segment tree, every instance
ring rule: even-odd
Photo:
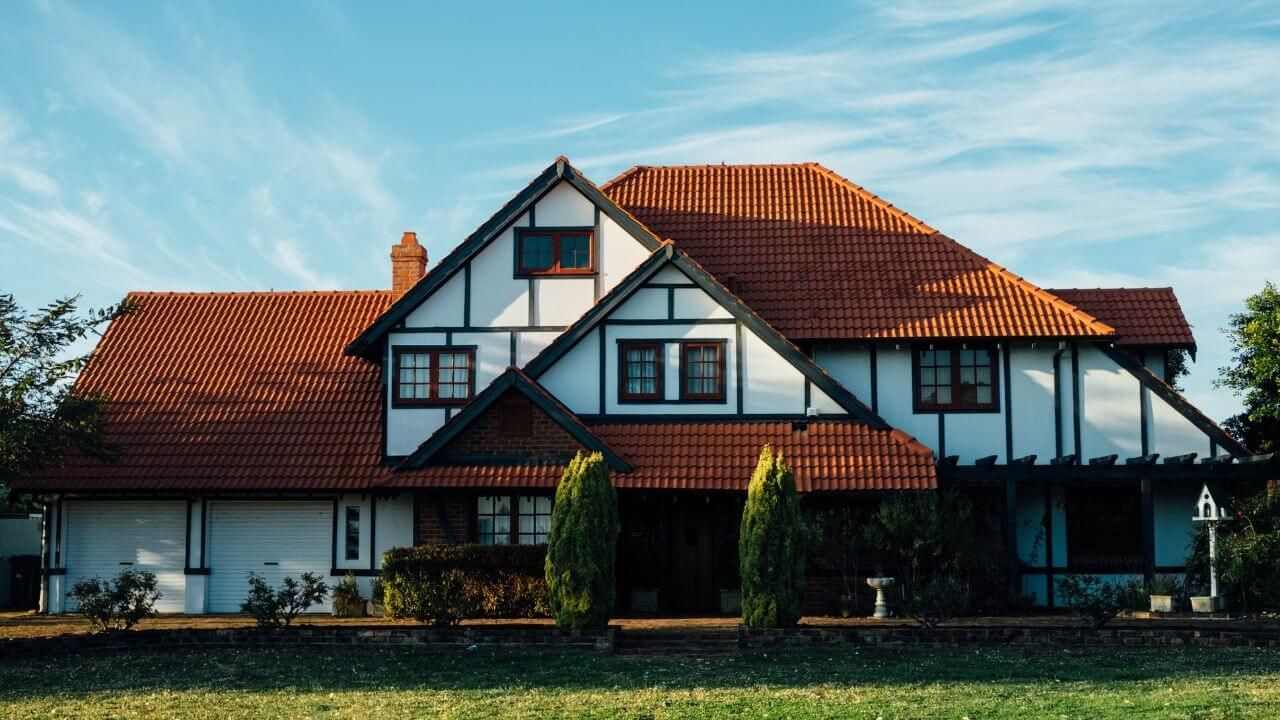
[[[872,519],[872,512],[868,508],[841,503],[841,504],[812,508],[808,516],[808,523],[811,536],[809,548],[814,561],[834,563],[840,575],[842,583],[841,612],[851,612],[857,607],[860,588],[857,575],[866,544],[868,525]]]
[[[762,448],[750,485],[741,523],[739,557],[742,592],[743,621],[748,627],[759,628],[791,626],[799,620],[805,581],[805,526],[792,472],[781,453],[775,454],[770,445]]]
[[[1280,292],[1273,283],[1267,282],[1261,291],[1245,300],[1246,311],[1232,315],[1226,333],[1233,345],[1233,363],[1220,370],[1221,377],[1215,381],[1215,386],[1228,388],[1243,400],[1244,412],[1228,420],[1226,425],[1240,440],[1257,452],[1270,452],[1280,450]]]
[[[609,469],[600,452],[587,455],[579,451],[566,470],[557,489],[552,512],[545,567],[551,610],[558,625],[575,629],[593,629],[606,627],[615,607],[615,560],[617,540],[620,531],[616,493],[611,483]]]
[[[105,439],[101,395],[78,391],[72,383],[90,359],[92,353],[76,354],[77,344],[102,325],[133,310],[135,305],[127,300],[114,307],[78,312],[78,296],[61,299],[36,311],[24,312],[11,294],[0,294],[0,493],[7,495],[8,486],[16,479],[60,463],[68,451],[75,450],[106,461],[114,460],[119,450]]]

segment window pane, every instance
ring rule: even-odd
[[[989,366],[981,366],[976,369],[977,382],[982,385],[991,385],[991,370]]]
[[[951,350],[937,350],[935,353],[935,364],[944,367],[949,367],[951,364]]]
[[[936,391],[936,403],[944,405],[952,403],[952,392],[950,387],[944,386],[939,386]]]
[[[518,523],[518,531],[522,534],[533,534],[535,525],[533,514],[522,514],[519,516]]]
[[[551,245],[552,241],[550,236],[524,236],[522,242],[522,266],[528,270],[545,270],[551,268],[553,264]]]
[[[932,385],[936,384],[936,370],[931,367],[920,367],[920,385]]]
[[[976,390],[976,397],[978,403],[988,404],[992,402],[992,390],[990,386],[979,386]]]
[[[937,390],[933,387],[921,387],[921,405],[937,405]]]
[[[963,385],[955,390],[958,403],[967,405],[977,403],[977,397],[976,388],[971,385]]]
[[[586,269],[590,267],[590,240],[588,236],[582,235],[565,235],[560,237],[560,265],[562,269]]]
[[[345,559],[350,560],[357,560],[359,556],[360,522],[360,507],[346,507],[345,530]]]
[[[552,501],[550,497],[542,496],[538,496],[536,499],[536,511],[541,514],[549,514],[551,511]]]

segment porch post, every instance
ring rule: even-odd
[[[1150,477],[1144,477],[1140,479],[1141,499],[1141,523],[1143,558],[1144,587],[1150,588],[1154,579],[1155,571],[1154,555],[1155,551],[1154,516],[1154,504],[1152,487]]]
[[[1016,481],[1011,477],[1007,477],[1005,483],[1005,536],[1010,598],[1019,594],[1021,590],[1017,541],[1017,490]]]

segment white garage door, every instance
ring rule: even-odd
[[[333,507],[329,502],[301,501],[226,502],[210,502],[207,544],[210,573],[208,603],[209,612],[238,612],[248,592],[248,573],[255,572],[276,588],[286,575],[297,580],[302,572],[312,572],[327,580],[333,555],[331,547]],[[331,605],[327,603],[309,610],[328,612]]]
[[[182,501],[68,501],[65,505],[65,528],[64,563],[67,570],[67,590],[79,579],[87,577],[112,578],[126,568],[150,571],[156,575],[162,596],[155,608],[161,612],[180,612],[184,611],[186,503]]]

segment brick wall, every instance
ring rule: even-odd
[[[441,521],[441,509],[443,509],[449,527],[452,531],[454,543],[460,544],[470,542],[470,518],[473,507],[473,499],[471,495],[438,493],[420,493],[415,502],[417,517],[418,543],[422,545],[451,545],[449,535]]]
[[[513,390],[508,392],[463,430],[464,431],[440,452],[443,458],[473,457],[489,455],[506,456],[518,456],[534,461],[561,461],[583,448],[568,432],[521,393]]]

